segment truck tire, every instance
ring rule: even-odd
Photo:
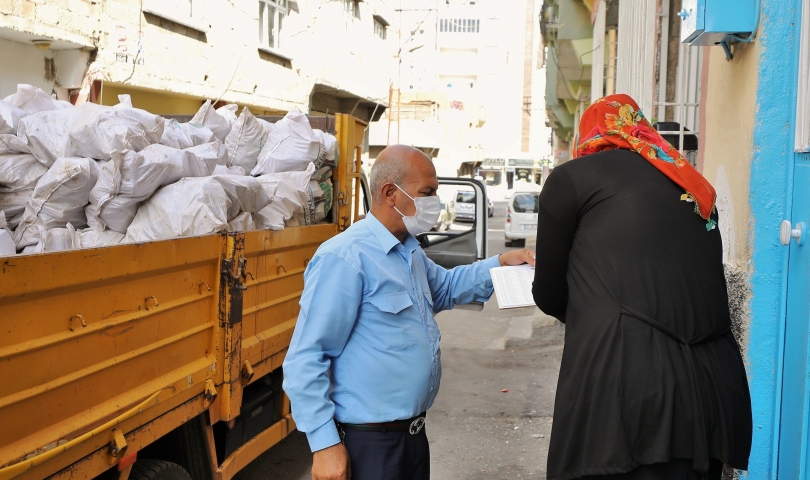
[[[129,480],[192,480],[188,472],[179,465],[170,462],[158,460],[145,459],[136,461],[129,476]]]

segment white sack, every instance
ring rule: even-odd
[[[7,225],[9,229],[16,229],[20,221],[25,210],[25,207],[32,196],[35,187],[32,187],[10,193],[4,192],[0,192],[0,210],[4,210],[7,221]]]
[[[234,112],[237,106],[235,105],[227,105],[216,110],[213,107],[210,100],[207,100],[198,111],[191,120],[190,123],[201,125],[211,130],[217,139],[224,141],[231,129],[232,124],[236,120]],[[233,117],[231,121],[231,114]]]
[[[202,160],[189,150],[180,150],[155,143],[138,152],[127,150],[120,152],[113,152],[112,159],[100,168],[98,179],[89,196],[89,204],[86,209],[87,222],[91,227],[101,230],[107,228],[124,234],[136,213],[139,204],[149,198],[158,188],[175,182],[185,177],[199,177],[208,176],[215,165],[212,159]]]
[[[224,166],[227,162],[227,149],[224,144],[224,143],[216,139],[212,142],[203,144],[185,149],[187,151],[195,155],[209,166],[209,174],[214,173],[215,167],[219,165]]]
[[[110,160],[112,152],[126,150],[139,151],[150,145],[159,143],[164,131],[164,118],[136,108],[111,108],[99,114],[92,122],[78,124],[70,130],[67,155],[91,158],[102,160]]]
[[[229,221],[236,217],[240,212],[246,212],[251,214],[256,213],[269,205],[274,198],[267,192],[259,181],[255,177],[236,175],[215,175],[212,178],[220,183],[232,202],[228,212],[228,219]]]
[[[337,138],[330,134],[317,129],[313,129],[313,133],[320,143],[320,158],[321,164],[336,165],[337,152],[336,154]]]
[[[311,180],[316,181],[324,181],[329,178],[331,178],[333,173],[334,167],[330,165],[324,165],[313,174]]]
[[[211,177],[185,178],[176,183],[161,188],[147,201],[139,207],[135,217],[127,230],[125,242],[142,242],[187,236],[202,235],[224,231],[228,228],[228,211],[231,207],[231,201],[220,182]]]
[[[251,214],[247,212],[241,212],[228,223],[227,232],[244,232],[249,231],[257,229]]]
[[[257,118],[245,107],[239,117],[233,125],[231,130],[225,140],[225,144],[228,150],[228,160],[227,165],[231,167],[236,166],[242,167],[246,172],[250,172],[256,166],[260,151],[261,151],[269,133],[269,129],[265,125],[272,125],[267,122],[263,122]]]
[[[302,206],[302,209],[298,210],[293,218],[287,224],[287,226],[294,226],[313,225],[323,221],[326,217],[332,206],[332,181],[328,179],[322,182],[310,181],[306,190],[307,199]]]
[[[68,223],[81,228],[87,226],[84,208],[89,201],[90,192],[96,183],[99,171],[97,162],[87,158],[66,157],[57,159],[54,164],[37,183],[33,193],[25,208],[25,211],[13,235],[18,249],[38,242],[39,237],[38,225],[48,229],[63,227]]]
[[[120,244],[126,235],[110,230],[85,229],[78,232],[79,245],[74,248],[88,248],[108,246]]]
[[[218,165],[214,168],[213,175],[246,175],[245,170],[238,166],[230,167],[223,165]]]
[[[289,172],[264,175],[256,178],[267,190],[276,187],[272,203],[254,216],[257,228],[264,229],[283,230],[286,224],[302,207],[307,200],[307,195],[310,178],[316,169],[311,163],[304,172]]]
[[[26,145],[17,138],[11,135],[0,135],[0,194],[5,193],[17,192],[26,189],[33,189],[36,183],[48,170],[46,166],[36,160]]]
[[[218,113],[224,118],[232,125],[237,119],[236,111],[238,110],[238,104],[228,104],[216,109],[217,114]]]
[[[160,144],[179,149],[184,149],[211,142],[215,140],[213,132],[209,129],[200,125],[189,123],[179,123],[174,118],[165,120],[163,135],[160,140]]]
[[[6,217],[4,211],[0,209],[0,257],[9,256],[16,254],[16,248],[11,231],[7,227]]]
[[[256,176],[271,173],[301,171],[305,170],[310,162],[316,163],[315,168],[320,168],[322,162],[320,158],[321,145],[319,137],[314,133],[306,116],[296,108],[287,113],[285,117],[274,124],[260,153],[256,167],[251,171],[251,175]]]
[[[28,114],[25,111],[5,101],[0,101],[0,134],[11,134],[16,135],[19,121]]]
[[[53,164],[57,158],[68,156],[69,143],[71,130],[79,126],[85,126],[94,122],[97,117],[112,108],[91,103],[86,103],[78,107],[67,109],[46,111],[29,115],[21,120],[18,127],[18,137],[29,145],[31,151],[40,162],[49,167]]]
[[[44,111],[63,109],[66,105],[59,103],[41,89],[27,84],[18,84],[16,93],[12,94],[2,100],[22,110],[27,114],[31,114]]]

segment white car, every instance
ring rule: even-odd
[[[509,247],[516,246],[517,243],[525,244],[525,239],[537,236],[537,229],[539,206],[539,197],[540,193],[536,191],[518,192],[513,193],[508,202],[505,223],[504,236],[505,234],[505,246]]]

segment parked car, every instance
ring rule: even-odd
[[[455,219],[455,211],[453,201],[446,201],[440,197],[441,212],[438,220],[432,230],[434,231],[441,232],[447,231]]]
[[[475,203],[476,199],[475,192],[471,190],[460,190],[456,192],[454,203],[455,205],[455,220],[462,220],[471,222],[475,220]]]
[[[505,238],[505,247],[520,246],[516,243],[525,244],[525,239],[536,236],[537,232],[537,228],[539,207],[539,192],[514,192],[508,201],[504,232]]]

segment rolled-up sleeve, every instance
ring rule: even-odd
[[[469,265],[459,266],[449,270],[438,265],[425,256],[424,259],[428,281],[434,304],[434,313],[450,309],[459,304],[467,304],[475,301],[486,302],[491,296],[493,292],[493,285],[489,269],[500,266],[498,255]]]
[[[340,355],[346,345],[356,319],[362,297],[363,281],[361,273],[345,259],[333,253],[327,252],[312,258],[304,275],[305,284],[300,303],[301,309],[291,342],[283,365],[284,371],[283,388],[290,399],[294,418],[298,429],[306,433],[312,452],[340,443],[340,439],[334,421],[335,406],[329,397],[330,383],[329,371],[332,359]]]

